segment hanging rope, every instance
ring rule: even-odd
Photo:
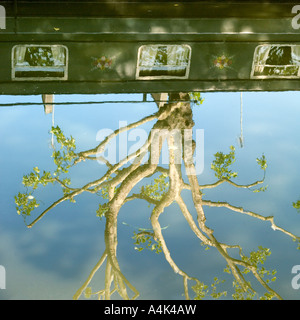
[[[243,137],[243,127],[242,123],[243,113],[243,99],[242,92],[240,92],[240,135],[239,140],[240,146],[242,149],[244,144]]]

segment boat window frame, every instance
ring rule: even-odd
[[[13,47],[11,51],[11,77],[13,81],[64,81],[68,80],[68,74],[69,54],[68,47],[64,45],[60,44],[18,44],[14,46]],[[63,69],[63,76],[61,77],[53,77],[49,76],[41,77],[20,77],[16,76],[16,75],[15,52],[16,48],[21,46],[26,48],[31,47],[42,47],[47,48],[60,47],[64,48],[65,52],[65,64],[59,67],[53,66],[48,66],[45,68],[49,68],[54,70],[57,69]],[[26,71],[25,69],[33,69],[28,71],[31,71],[35,69],[41,69],[44,67],[42,66],[27,66],[26,68],[24,67],[24,71]],[[40,70],[38,71],[42,71],[44,70]]]
[[[139,80],[161,80],[166,79],[170,80],[175,79],[187,79],[189,78],[190,68],[191,63],[192,49],[190,45],[186,44],[180,44],[176,43],[170,44],[160,44],[154,43],[152,44],[147,44],[141,45],[138,49],[137,61],[136,74],[136,79]],[[140,68],[141,56],[142,50],[146,47],[169,47],[172,46],[180,46],[188,48],[188,62],[186,66],[185,67],[185,75],[183,76],[161,75],[157,75],[141,76],[140,73]]]
[[[258,53],[261,47],[270,47],[269,52],[272,47],[299,47],[300,49],[300,44],[277,44],[271,43],[269,44],[263,44],[259,45],[255,48],[253,58],[251,72],[250,78],[253,79],[299,79],[300,77],[300,61],[299,59],[299,64],[283,65],[267,65],[266,63],[260,64],[257,63],[258,59]],[[258,75],[254,73],[257,73],[256,68],[260,66],[260,67],[263,67],[263,68],[267,66],[272,67],[285,67],[283,66],[290,67],[298,67],[298,71],[297,75],[278,75],[274,74],[270,75],[262,75],[264,74]],[[265,60],[266,62],[267,58],[268,60],[269,54]]]

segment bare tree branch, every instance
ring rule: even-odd
[[[90,273],[87,279],[84,283],[77,291],[74,295],[73,298],[74,300],[78,300],[78,299],[86,288],[87,288],[94,276],[96,272],[97,272],[104,262],[107,256],[106,250],[105,250],[101,257]]]
[[[226,202],[216,202],[205,200],[203,200],[203,204],[204,206],[217,207],[222,207],[230,209],[231,211],[241,213],[255,218],[264,221],[269,221],[271,224],[271,228],[274,230],[278,230],[284,233],[292,238],[296,240],[300,240],[300,237],[295,235],[292,233],[276,225],[274,221],[274,217],[272,216],[268,216],[266,217],[251,211],[244,210],[244,208],[234,206]]]
[[[249,189],[263,183],[264,179],[242,185],[225,178],[220,179],[214,183],[208,184],[199,184],[193,157],[196,146],[196,142],[189,138],[189,148],[183,148],[184,141],[181,135],[179,145],[176,137],[169,133],[175,130],[182,133],[185,129],[192,129],[194,125],[189,95],[185,93],[172,93],[168,102],[159,105],[159,110],[155,113],[129,125],[118,129],[109,135],[94,148],[78,153],[74,165],[83,160],[96,160],[104,162],[108,169],[103,176],[78,188],[71,188],[59,179],[55,178],[58,183],[69,192],[46,208],[28,227],[32,227],[37,222],[47,213],[66,200],[70,200],[84,192],[97,194],[101,189],[109,199],[105,205],[105,230],[104,234],[105,250],[82,286],[78,289],[73,298],[77,300],[90,284],[95,274],[103,265],[106,260],[104,289],[94,293],[109,300],[115,291],[124,299],[130,299],[130,289],[134,299],[138,297],[139,293],[135,287],[130,283],[122,272],[117,257],[117,221],[122,206],[127,202],[138,199],[146,201],[154,206],[150,218],[153,231],[140,230],[136,237],[150,236],[159,243],[165,258],[174,272],[182,276],[185,298],[190,300],[188,281],[200,282],[197,278],[189,275],[177,265],[171,256],[159,222],[160,215],[174,202],[178,205],[191,230],[206,246],[214,248],[224,259],[238,285],[245,292],[254,290],[246,280],[243,268],[248,269],[267,292],[281,300],[280,295],[275,292],[262,277],[258,271],[257,266],[244,259],[241,246],[222,243],[214,236],[214,230],[206,225],[205,206],[213,207],[226,208],[233,212],[244,214],[257,219],[270,222],[273,229],[278,230],[296,240],[300,241],[300,237],[276,225],[273,216],[267,217],[232,205],[227,202],[216,202],[208,200],[204,200],[202,190],[216,188],[225,182],[236,188]],[[140,126],[152,120],[156,120],[143,146],[115,164],[110,163],[101,155],[109,142],[121,133]],[[158,171],[169,178],[168,191],[163,190],[158,198],[155,193],[148,192],[131,193],[134,187],[146,178],[153,177]],[[163,142],[167,139],[169,155],[169,162],[166,168],[159,165]],[[183,190],[190,190],[197,218],[193,218],[188,206],[181,194]],[[234,258],[228,249],[238,249],[241,259]],[[185,168],[188,182],[183,182],[182,169]],[[146,155],[150,155],[148,161],[142,163]]]

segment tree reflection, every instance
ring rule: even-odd
[[[107,136],[94,148],[80,152],[76,151],[75,141],[73,137],[67,138],[59,127],[52,128],[52,132],[61,148],[53,150],[53,157],[56,168],[54,172],[42,171],[36,166],[31,173],[23,177],[23,183],[27,191],[15,196],[17,212],[26,218],[40,206],[33,193],[40,185],[55,184],[62,188],[63,196],[43,211],[27,226],[31,228],[51,210],[64,201],[74,201],[77,196],[85,192],[101,195],[104,200],[98,205],[97,216],[105,219],[105,249],[101,257],[84,283],[73,296],[77,300],[84,292],[87,298],[94,294],[99,298],[108,299],[116,292],[124,299],[136,299],[140,293],[125,276],[122,271],[117,258],[117,219],[122,206],[127,202],[141,199],[151,204],[150,217],[152,230],[140,229],[133,234],[138,251],[144,245],[157,253],[162,252],[173,271],[182,277],[185,298],[203,299],[205,297],[220,298],[228,292],[218,292],[217,285],[222,281],[216,278],[210,287],[180,268],[173,259],[166,243],[159,220],[164,210],[174,202],[178,205],[191,230],[206,248],[214,247],[227,263],[224,270],[233,276],[234,299],[251,299],[256,298],[269,299],[276,298],[281,299],[280,295],[271,288],[270,283],[275,280],[276,270],[266,270],[263,266],[266,259],[271,253],[269,249],[261,247],[246,256],[240,245],[223,243],[215,237],[214,230],[207,226],[205,207],[226,208],[236,213],[253,217],[259,220],[269,222],[274,230],[279,230],[298,242],[300,238],[277,225],[272,216],[264,216],[226,202],[215,202],[203,198],[205,190],[215,188],[225,183],[236,187],[258,192],[265,190],[264,182],[267,163],[264,154],[256,160],[263,173],[262,179],[243,185],[237,184],[233,180],[238,174],[230,169],[235,160],[235,148],[231,146],[228,153],[217,152],[211,166],[217,181],[211,184],[199,184],[197,173],[193,157],[197,146],[190,133],[186,139],[185,133],[194,128],[191,98],[197,98],[199,104],[202,100],[200,95],[184,93],[169,94],[169,101],[159,103],[157,112],[125,127],[120,128]],[[117,163],[111,163],[102,155],[108,143],[122,133],[154,120],[155,122],[146,141],[140,148]],[[107,167],[106,173],[97,179],[79,187],[71,186],[71,181],[67,174],[70,168],[83,161],[103,161]],[[96,272],[105,265],[105,286],[99,291],[93,292],[89,285]],[[263,288],[265,292],[260,298],[248,279],[250,273]],[[164,141],[168,144],[168,162],[166,166],[159,165]],[[187,190],[191,193],[194,208],[190,208],[182,195],[182,190]],[[152,176],[152,183],[143,185],[137,193],[133,192],[134,186]],[[195,209],[197,214],[196,220],[191,213]],[[147,162],[144,156],[148,156]]]

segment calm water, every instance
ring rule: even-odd
[[[101,222],[96,216],[99,198],[89,194],[80,195],[75,203],[62,203],[49,213],[31,229],[27,229],[21,216],[17,215],[13,198],[19,191],[23,192],[22,177],[37,166],[42,170],[53,170],[50,128],[52,124],[52,115],[45,115],[42,105],[5,107],[0,109],[0,177],[1,181],[0,214],[0,264],[6,269],[6,290],[0,290],[0,299],[70,299],[85,280],[104,250],[104,218]],[[267,216],[274,215],[276,224],[300,236],[300,215],[291,204],[300,199],[300,150],[299,146],[300,92],[282,92],[276,93],[243,93],[243,125],[244,147],[240,148],[238,142],[240,131],[240,93],[209,93],[201,95],[206,99],[202,105],[193,107],[195,128],[204,129],[204,172],[198,176],[200,184],[211,183],[216,181],[210,166],[214,154],[219,151],[228,152],[230,144],[236,146],[236,161],[233,167],[239,174],[235,181],[241,184],[251,183],[262,178],[262,173],[256,163],[256,158],[264,154],[268,163],[265,184],[269,186],[266,192],[256,193],[224,185],[205,193],[205,198],[217,201],[224,201]],[[149,228],[150,208],[140,200],[126,203],[120,212],[118,220],[118,260],[125,277],[140,291],[140,299],[184,299],[183,279],[174,273],[162,254],[156,254],[147,250],[135,251],[132,237],[135,226]],[[299,299],[300,291],[292,288],[292,266],[300,264],[300,254],[295,243],[287,236],[270,228],[270,223],[233,213],[226,209],[207,209],[207,225],[215,230],[216,237],[223,242],[241,245],[247,254],[261,245],[270,248],[272,253],[264,266],[268,269],[277,269],[277,279],[272,285],[285,299]],[[117,129],[120,121],[133,122],[156,111],[155,103],[128,104],[124,103],[105,104],[55,105],[54,120],[68,136],[72,135],[76,140],[77,150],[83,150],[97,146],[96,134],[102,128]],[[212,283],[215,276],[226,280],[221,290],[231,290],[232,284],[231,278],[222,271],[227,264],[214,249],[206,251],[191,231],[176,205],[171,204],[160,218],[161,226],[166,227],[163,232],[173,259],[182,270],[208,284]],[[77,186],[102,176],[106,167],[95,162],[86,162],[79,165],[75,173],[71,172],[72,182]],[[55,102],[119,100],[141,100],[143,95],[117,95],[79,96],[55,96]],[[59,189],[48,187],[35,193],[41,204],[36,213],[61,197]],[[41,96],[1,96],[1,103],[18,102],[41,102]],[[95,291],[104,287],[104,273],[100,270],[93,280]],[[191,200],[187,193],[184,198],[191,206]],[[150,123],[143,128],[150,129]]]

